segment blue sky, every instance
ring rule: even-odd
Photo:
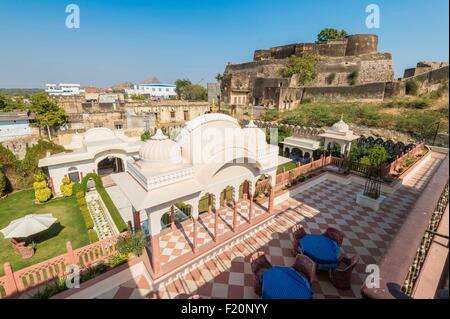
[[[448,61],[449,31],[448,0],[380,0],[376,1],[350,0],[279,0],[150,0],[146,1],[130,0],[124,1],[52,0],[0,0],[0,87],[41,87],[50,82],[72,82],[102,87],[126,81],[137,82],[154,75],[164,82],[172,82],[178,78],[187,78],[203,84],[214,79],[215,74],[223,71],[228,62],[236,63],[250,61],[256,49],[291,43],[314,41],[318,32],[325,27],[345,28],[349,33],[374,33],[380,36],[379,51],[392,52],[397,77],[402,75],[405,68],[414,66],[418,60]],[[368,29],[365,25],[366,14],[365,9],[369,3],[379,4],[381,12],[381,29]],[[77,4],[81,10],[80,29],[67,29],[65,7],[71,3]]]

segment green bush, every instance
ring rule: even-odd
[[[386,150],[383,146],[379,145],[374,145],[368,152],[368,154],[360,159],[360,163],[365,165],[378,167],[385,163],[387,163],[386,162],[388,158],[388,154]]]
[[[151,134],[150,131],[147,130],[145,131],[141,134],[141,140],[144,141],[145,141],[151,138]]]
[[[355,85],[357,82],[359,75],[359,71],[357,70],[355,70],[351,72],[348,76],[348,81],[350,85]]]
[[[118,253],[113,255],[108,258],[107,263],[111,268],[113,268],[122,264],[128,261],[128,255]]]
[[[0,166],[0,197],[4,196],[6,192],[6,187],[7,183],[5,174],[3,172]]]
[[[73,187],[74,183],[67,177],[64,177],[62,180],[62,184],[60,187],[60,189],[64,197],[69,197],[73,195]]]
[[[304,53],[300,56],[294,55],[287,58],[285,67],[280,70],[280,74],[282,77],[289,78],[294,75],[298,75],[300,84],[306,84],[310,82],[314,79],[316,66],[320,58],[316,55],[311,53]]]
[[[417,96],[419,91],[420,83],[415,79],[411,79],[413,80],[408,80],[405,85],[405,91],[407,95],[410,95]]]
[[[50,189],[48,186],[47,181],[45,175],[41,172],[39,172],[34,175],[34,178],[35,182],[33,183],[33,187],[35,191],[35,197],[38,201],[42,203],[48,201],[50,198],[52,194]]]
[[[307,179],[305,175],[301,174],[298,176],[297,177],[297,181],[299,182],[303,182]]]
[[[88,234],[89,234],[89,230],[93,229],[94,223],[90,214],[85,197],[83,192],[78,192],[76,195],[79,206],[85,225],[88,230]]]
[[[138,256],[140,256],[146,244],[146,242],[144,236],[142,232],[135,232],[137,233],[132,233],[125,236],[123,236],[118,239],[117,246],[117,250],[118,250],[120,254],[124,254],[127,255],[130,253],[132,253]]]
[[[330,85],[333,83],[336,77],[336,73],[332,72],[334,73],[330,73],[326,78],[327,83]]]
[[[88,232],[88,236],[91,243],[93,243],[99,241],[98,235],[97,234],[95,230],[93,229],[89,229]]]

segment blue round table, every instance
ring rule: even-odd
[[[335,269],[338,264],[342,254],[341,250],[338,244],[333,240],[327,237],[322,235],[311,234],[307,234],[300,239],[298,247],[298,251],[312,259],[317,265],[318,269]]]
[[[291,267],[283,267],[275,266],[263,273],[262,278],[262,299],[312,299],[313,295],[312,289],[307,279]]]

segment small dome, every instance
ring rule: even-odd
[[[169,139],[159,128],[155,135],[145,142],[145,144],[140,148],[139,153],[140,158],[145,165],[163,164],[167,164],[182,163],[181,148],[179,144]]]
[[[264,131],[256,126],[253,120],[249,120],[251,121],[243,128],[245,138],[248,145],[250,148],[252,145],[256,145],[256,149],[259,149],[267,146],[266,137],[266,135]]]
[[[349,126],[341,119],[340,121],[332,125],[331,130],[338,132],[344,133],[349,131]]]

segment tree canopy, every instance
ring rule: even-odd
[[[22,101],[20,98],[9,97],[9,96],[0,93],[0,112],[10,112],[14,110],[22,110],[26,108],[26,106]]]
[[[207,92],[206,88],[205,88],[199,84],[194,84],[188,79],[179,79],[175,81],[176,88],[175,90],[179,98],[183,99],[184,100],[192,100],[194,101],[207,100]]]
[[[317,36],[317,42],[325,42],[329,40],[340,40],[345,38],[349,34],[344,30],[339,30],[332,28],[324,28]]]
[[[290,77],[296,74],[300,75],[299,76],[299,80],[300,84],[305,84],[312,81],[314,78],[315,71],[317,62],[319,61],[319,57],[311,53],[304,53],[300,56],[290,56],[287,60],[286,65],[280,72],[281,76],[286,77]]]
[[[38,93],[31,96],[31,109],[35,114],[35,121],[34,125],[41,127],[50,127],[59,126],[65,123],[66,119],[66,115],[64,109],[60,108],[56,102],[52,100],[48,99],[47,93],[43,92],[42,93]]]

